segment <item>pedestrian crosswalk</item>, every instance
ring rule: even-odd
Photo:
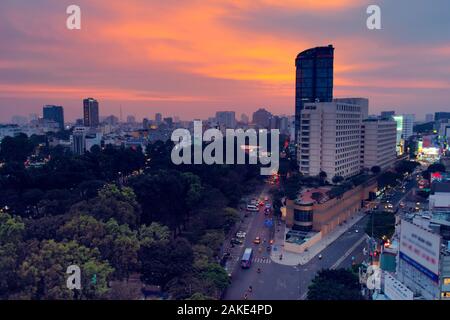
[[[254,263],[269,264],[272,262],[270,258],[262,258],[256,257],[258,258],[253,258],[252,261]]]
[[[269,264],[273,261],[268,257],[255,257],[252,259],[252,263]],[[240,261],[240,257],[233,255],[228,259],[235,262]]]

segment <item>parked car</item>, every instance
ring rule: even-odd
[[[245,238],[246,236],[246,232],[240,231],[236,233],[236,237],[239,238]]]

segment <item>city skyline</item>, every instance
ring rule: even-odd
[[[374,113],[393,108],[398,113],[414,113],[423,119],[426,113],[448,109],[449,70],[441,67],[449,63],[450,37],[447,32],[450,23],[445,15],[450,5],[444,1],[436,1],[432,7],[418,1],[379,1],[383,19],[383,30],[370,31],[365,26],[366,15],[365,10],[370,1],[363,0],[329,1],[317,3],[310,1],[289,1],[279,4],[271,0],[232,3],[226,1],[211,3],[191,1],[175,6],[170,3],[143,3],[112,4],[101,1],[96,2],[78,1],[83,13],[83,28],[77,32],[65,29],[65,2],[42,1],[38,4],[13,1],[4,1],[0,21],[2,41],[10,43],[0,54],[0,121],[5,122],[14,114],[26,115],[37,112],[45,104],[63,105],[69,121],[80,117],[79,104],[85,96],[94,96],[102,103],[103,114],[119,114],[120,104],[126,113],[142,118],[158,112],[179,115],[182,119],[203,118],[222,109],[246,114],[263,107],[275,114],[293,114],[295,105],[295,56],[307,48],[330,44],[335,47],[335,97],[358,96],[369,98]],[[95,46],[95,50],[79,50],[88,46]],[[33,13],[39,4],[40,15]],[[320,21],[326,21],[326,33]],[[408,13],[403,12],[404,5],[408,7]]]

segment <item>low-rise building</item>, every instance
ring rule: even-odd
[[[360,211],[363,206],[364,201],[370,199],[370,192],[376,192],[377,188],[377,184],[376,179],[370,178],[360,185],[347,189],[343,186],[333,187],[328,186],[317,188],[309,188],[302,191],[296,200],[286,200],[286,211],[285,218],[286,226],[296,232],[308,239],[313,237],[317,240],[331,232],[340,225],[351,219]],[[285,243],[285,250],[298,251],[302,252],[308,245],[300,247],[288,246]],[[312,245],[313,241],[308,244]]]
[[[450,182],[434,182],[432,186],[432,193],[429,197],[429,210],[434,211],[434,210],[439,211],[446,211],[450,212]]]

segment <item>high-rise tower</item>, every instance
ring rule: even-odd
[[[84,126],[89,127],[97,127],[99,124],[99,106],[98,101],[92,98],[88,98],[83,100],[83,112]]]
[[[331,102],[333,98],[333,72],[334,50],[333,45],[328,46],[312,48],[299,53],[295,61],[296,67],[296,86],[295,109],[295,129],[296,143],[298,146],[298,137],[301,125],[301,113],[305,103],[324,102]]]

